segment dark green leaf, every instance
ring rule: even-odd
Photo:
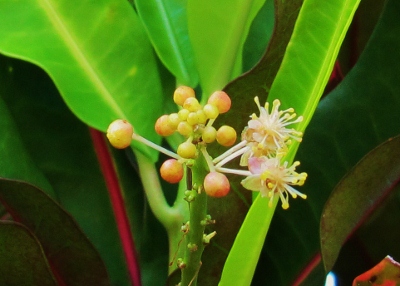
[[[367,46],[356,65],[337,88],[321,101],[312,120],[306,130],[296,160],[301,161],[300,171],[306,171],[309,175],[306,182],[301,191],[309,195],[306,201],[292,200],[289,211],[276,210],[268,236],[265,252],[266,261],[265,266],[260,268],[258,275],[269,277],[279,285],[290,284],[302,269],[316,254],[319,250],[319,221],[323,206],[332,190],[339,181],[364,155],[379,144],[400,133],[400,83],[398,79],[400,55],[398,51],[400,47],[400,42],[397,36],[400,32],[400,22],[398,16],[400,12],[400,3],[396,1],[389,1],[379,23]],[[285,257],[296,257],[296,259],[285,259]]]
[[[121,243],[116,227],[114,215],[110,203],[110,199],[105,184],[103,176],[100,171],[87,126],[81,123],[68,109],[48,76],[36,66],[21,61],[0,57],[0,70],[5,70],[7,66],[12,69],[2,86],[8,91],[2,97],[9,108],[23,143],[33,160],[34,164],[46,177],[50,182],[55,190],[59,203],[74,217],[101,255],[107,267],[111,282],[116,285],[129,285],[125,260],[121,247]],[[1,156],[8,151],[12,158],[18,158],[18,153],[14,153],[15,148],[0,149]],[[134,228],[134,233],[140,234],[142,230]],[[137,204],[142,204],[144,200],[139,200]],[[33,182],[27,177],[26,181]],[[135,220],[132,225],[137,225]]]
[[[60,206],[44,193],[35,187],[24,182],[2,179],[0,181],[0,200],[6,207],[15,220],[20,222],[33,232],[39,240],[57,278],[67,285],[109,285],[108,277],[106,269],[98,253],[85,235],[84,235],[70,215],[65,212]]]
[[[25,227],[19,223],[0,221],[0,285],[15,286],[44,286],[57,285],[40,244],[36,237]]]
[[[326,272],[331,270],[336,260],[342,245],[346,239],[375,207],[386,197],[393,187],[400,179],[400,135],[382,144],[366,155],[339,183],[333,191],[325,206],[322,214],[320,227],[321,239],[321,252],[325,267]]]

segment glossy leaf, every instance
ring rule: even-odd
[[[284,107],[293,107],[296,111],[306,117],[305,123],[300,123],[298,129],[303,130],[310,119],[322,93],[331,71],[342,41],[358,4],[359,0],[340,1],[330,2],[328,6],[316,0],[305,1],[301,9],[291,38],[280,68],[272,85],[268,99],[269,103],[276,98],[280,99]],[[269,208],[266,200],[258,196],[251,207],[236,238],[235,243],[229,256],[224,270],[222,281],[227,285],[239,282],[245,284],[250,283],[256,267],[256,262],[259,255],[274,212],[274,208]],[[241,251],[246,245],[252,245],[253,251],[247,252],[245,258]],[[296,145],[291,147],[292,152],[287,156],[287,160],[292,161]],[[259,230],[255,235],[252,231],[255,225],[259,225]],[[312,65],[308,68],[303,61],[312,61]],[[308,51],[314,47],[316,51],[312,53]],[[303,77],[309,78],[306,84]],[[240,268],[243,272],[236,271]],[[261,213],[264,214],[260,220]]]
[[[106,188],[103,176],[100,171],[99,166],[87,126],[78,120],[66,106],[50,78],[39,68],[29,63],[0,56],[0,71],[11,69],[13,71],[8,73],[2,86],[8,91],[2,95],[11,115],[14,119],[22,143],[31,157],[36,168],[38,168],[51,183],[55,191],[57,200],[76,220],[87,236],[99,252],[107,267],[111,283],[119,285],[128,285],[127,266],[122,252],[120,239],[116,228],[114,215],[111,208],[109,195]],[[7,151],[12,158],[19,158],[18,150],[14,148],[0,150],[3,157]],[[18,168],[18,160],[14,159],[13,163],[8,166]],[[135,206],[143,204],[143,200],[139,200]],[[134,233],[141,233],[134,228]]]
[[[24,0],[25,1],[0,1],[0,53],[33,62],[43,68],[51,77],[70,108],[81,120],[97,129],[105,131],[112,120],[123,118],[131,121],[139,133],[151,140],[159,142],[160,140],[155,132],[152,124],[161,113],[162,100],[160,84],[155,61],[150,44],[137,16],[126,0],[105,0],[92,2]],[[139,144],[137,147],[153,159],[157,159],[157,153]],[[149,107],[149,98],[152,99]]]
[[[44,189],[47,193],[55,198],[55,194],[51,186],[45,177],[37,167],[22,142],[16,125],[5,104],[1,98],[2,94],[8,92],[5,87],[3,69],[0,73],[0,144],[2,147],[0,152],[1,156],[0,165],[0,176],[10,178],[30,181],[34,184]]]
[[[241,73],[242,69],[242,56],[243,46],[252,22],[266,0],[260,0],[242,1],[238,0],[226,2],[209,0],[205,1],[197,0],[189,0],[187,6],[188,24],[189,34],[195,56],[195,60],[204,97],[203,101],[207,99],[213,91],[223,88],[228,82]]]
[[[159,57],[164,64],[177,78],[177,82],[180,84],[196,87],[198,80],[197,71],[194,62],[194,58],[191,44],[189,40],[187,23],[186,6],[187,1],[183,0],[136,0],[135,4],[140,17],[147,31],[149,37]]]
[[[366,285],[377,286],[379,285],[384,286],[395,286],[400,285],[400,264],[393,259],[389,255],[376,265],[376,266],[355,278],[352,285],[355,286],[368,286]]]
[[[292,200],[290,211],[276,210],[268,235],[263,255],[264,264],[270,267],[259,267],[255,276],[268,277],[283,285],[292,283],[306,265],[313,259],[320,249],[319,232],[319,222],[323,207],[331,192],[335,186],[340,180],[361,158],[379,144],[400,133],[400,112],[400,87],[398,79],[400,68],[397,63],[400,59],[397,51],[400,47],[400,41],[396,36],[400,31],[400,22],[398,16],[400,12],[400,6],[398,1],[388,1],[383,14],[370,40],[358,62],[334,91],[326,96],[320,103],[310,124],[306,130],[296,158],[301,162],[300,170],[308,173],[307,181],[301,189],[308,197],[306,201]],[[296,260],[284,259],[289,256],[295,256]]]
[[[67,285],[109,285],[108,277],[106,269],[99,255],[87,238],[78,227],[75,222],[60,206],[44,193],[35,187],[24,182],[0,179],[0,200],[16,221],[20,222],[30,229],[36,236],[41,243],[45,253],[58,279]]]
[[[38,286],[44,286],[57,285],[40,244],[36,237],[25,227],[19,223],[2,221],[0,223],[0,284],[3,285]]]
[[[346,239],[357,227],[365,217],[392,190],[394,184],[400,181],[400,135],[388,141],[376,148],[365,156],[339,183],[333,191],[324,208],[321,219],[320,231],[321,233],[321,249],[323,261],[327,272],[333,267],[342,245]]]

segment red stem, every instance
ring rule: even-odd
[[[101,170],[104,176],[106,185],[108,190],[118,229],[127,265],[128,270],[131,280],[133,286],[139,286],[141,285],[139,265],[136,256],[136,252],[133,237],[130,230],[130,226],[124,203],[123,197],[117,176],[110,153],[103,134],[95,129],[90,128],[90,132]]]
[[[321,261],[321,254],[319,253],[317,253],[305,267],[293,283],[292,285],[294,286],[298,286],[302,284],[304,280],[308,277],[315,268]]]

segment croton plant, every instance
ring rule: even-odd
[[[0,0],[0,285],[222,285],[387,285],[400,285],[400,247],[400,135],[400,2],[396,0],[249,0],[96,0]]]

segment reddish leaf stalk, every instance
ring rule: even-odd
[[[137,286],[141,286],[140,273],[133,237],[130,230],[130,226],[121,190],[115,169],[114,168],[111,156],[103,134],[95,129],[90,128],[90,132],[96,153],[106,184],[109,194],[117,225],[117,227],[120,237],[126,261],[129,274],[131,279],[132,285]]]
[[[303,270],[292,284],[293,286],[297,286],[301,285],[304,281],[318,265],[321,261],[321,254],[319,253],[318,252],[304,268]]]

